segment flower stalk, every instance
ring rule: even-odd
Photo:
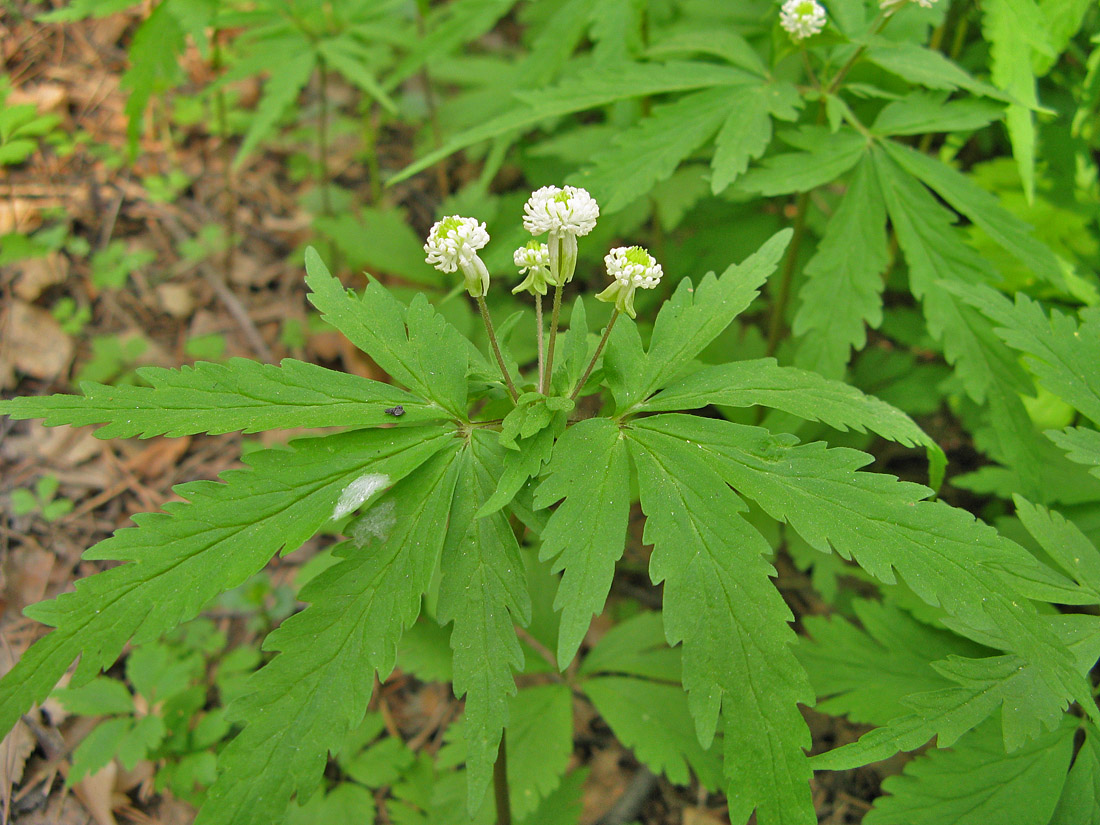
[[[483,296],[479,295],[475,298],[485,325],[490,343],[504,380],[512,400],[516,401],[518,397],[516,388],[508,371],[502,355],[489,312]]]
[[[544,395],[548,394],[551,381],[561,304],[563,288],[559,283],[555,289],[551,320],[549,340],[547,351],[545,371],[539,390]]]
[[[613,308],[612,314],[610,318],[599,343],[585,371],[571,394],[570,399],[575,401],[581,392],[592,372],[608,340],[615,323],[620,314],[618,308]]]

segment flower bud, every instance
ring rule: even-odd
[[[547,244],[531,241],[524,246],[517,249],[514,254],[514,261],[521,274],[527,273],[525,280],[512,290],[513,294],[523,291],[528,291],[533,294],[546,295],[548,287],[548,279],[550,275],[549,264],[549,250]]]

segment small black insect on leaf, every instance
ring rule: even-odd
[[[405,412],[402,405],[398,405],[391,408],[384,409],[385,414],[397,417],[403,416]]]

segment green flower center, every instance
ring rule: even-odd
[[[451,236],[462,223],[461,217],[452,216],[444,219],[440,224],[438,231],[438,237],[445,238]]]
[[[812,16],[815,10],[815,6],[813,0],[805,0],[796,6],[796,14],[801,17]]]
[[[637,246],[632,246],[624,254],[625,259],[630,263],[640,265],[644,267],[648,267],[652,266],[653,262],[652,256],[644,248]]]

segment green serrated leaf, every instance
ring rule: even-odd
[[[667,36],[659,30],[652,33],[653,37],[660,38],[646,50],[647,57],[656,58],[697,54],[714,56],[754,73],[763,78],[768,75],[768,69],[753,46],[740,33],[731,29],[710,28],[694,30],[679,31]]]
[[[784,137],[804,151],[774,155],[764,159],[760,165],[752,169],[738,179],[738,188],[748,192],[756,192],[768,197],[796,192],[806,192],[836,179],[857,164],[868,148],[868,139],[853,129],[845,127],[833,133],[824,127],[806,126],[794,135]]]
[[[953,825],[1029,825],[1049,822],[1061,794],[1073,748],[1075,725],[1069,723],[1014,752],[1005,754],[995,720],[980,727],[965,737],[951,750],[933,750],[907,765],[902,775],[888,778],[882,785],[888,795],[878,799],[863,820],[867,825],[938,825],[949,822]]]
[[[174,488],[191,503],[166,503],[165,513],[134,516],[137,527],[122,530],[86,552],[86,558],[131,561],[78,582],[75,591],[27,609],[27,614],[57,629],[32,646],[0,684],[0,730],[8,730],[29,706],[45,697],[77,656],[82,659],[73,683],[78,685],[114,662],[127,640],[148,641],[197,614],[216,595],[237,586],[259,571],[276,552],[294,550],[332,518],[338,506],[364,503],[368,497],[404,476],[454,440],[451,431],[427,427],[360,431],[293,442],[291,449],[256,452],[245,459],[252,469],[223,473],[224,483],[198,482]]]
[[[388,373],[423,398],[435,400],[439,406],[463,420],[466,416],[468,345],[463,336],[434,311],[423,294],[419,292],[409,307],[402,305],[379,283],[371,278],[363,295],[358,297],[351,294],[332,276],[313,247],[306,250],[307,283],[312,291],[309,299],[327,322],[333,325]]]
[[[886,151],[898,164],[939,194],[946,201],[980,228],[1008,252],[1014,255],[1037,276],[1055,285],[1064,285],[1062,269],[1051,249],[1035,237],[1033,228],[1000,205],[995,197],[977,185],[972,179],[930,156],[893,141],[884,141],[883,145]]]
[[[669,647],[665,639],[661,613],[654,611],[640,613],[613,626],[584,658],[578,671],[583,676],[602,674],[615,674],[636,676],[654,681],[663,681],[677,684],[681,682],[680,653]]]
[[[976,630],[999,633],[1047,698],[1055,707],[1088,695],[1071,653],[1035,612],[1023,594],[1049,579],[1049,573],[1032,555],[964,512],[939,502],[926,502],[927,488],[895,480],[890,476],[857,472],[871,457],[849,449],[829,449],[820,443],[797,445],[792,438],[772,436],[766,430],[698,417],[664,414],[635,422],[635,429],[655,430],[691,442],[700,460],[718,471],[738,492],[755,500],[771,517],[790,523],[808,543],[823,551],[836,550],[842,557],[855,559],[863,569],[885,583],[895,582],[895,570],[924,602],[942,607],[953,618]],[[1034,708],[1034,718],[1045,718],[1049,705]]]
[[[703,748],[696,737],[685,693],[680,686],[621,676],[602,676],[585,681],[583,690],[620,742],[633,749],[634,755],[656,773],[664,773],[671,782],[682,785],[690,784],[690,767],[702,786],[716,792],[723,782],[719,747]]]
[[[750,161],[760,157],[766,150],[772,139],[772,130],[769,94],[771,90],[767,85],[740,89],[735,87],[730,94],[730,113],[718,132],[712,164],[711,192],[718,195],[738,178],[748,167]]]
[[[865,325],[877,328],[882,320],[883,275],[889,264],[885,205],[872,158],[868,155],[859,163],[848,190],[827,226],[816,253],[804,267],[806,281],[799,294],[800,306],[794,319],[792,332],[801,338],[796,362],[829,378],[841,378],[853,347],[859,351],[866,343]]]
[[[909,446],[922,445],[936,453],[939,461],[945,462],[939,447],[910,417],[890,405],[847,384],[827,379],[814,372],[779,365],[772,357],[705,367],[669,385],[644,403],[640,409],[648,411],[670,411],[700,408],[710,404],[740,407],[759,405],[781,410],[811,421],[820,421],[842,431],[852,428],[859,432],[870,430],[884,437]]]
[[[450,139],[443,147],[426,155],[389,179],[388,184],[397,183],[427,168],[457,151],[473,144],[519,130],[529,129],[548,119],[605,105],[621,100],[672,92],[681,92],[713,86],[743,85],[757,82],[754,75],[728,66],[719,66],[708,62],[670,61],[663,63],[628,63],[588,74],[581,78],[570,78],[548,89],[516,95],[525,107],[508,112],[476,126]]]
[[[98,677],[77,688],[65,688],[55,691],[53,695],[70,714],[89,715],[130,714],[134,711],[133,699],[128,689],[119,681],[104,677]]]
[[[570,182],[588,188],[599,201],[602,212],[609,214],[619,211],[650,191],[657,182],[667,179],[685,159],[715,133],[736,101],[727,88],[716,88],[690,93],[671,103],[653,108],[652,114],[614,139],[615,147],[601,151],[592,158],[592,165],[570,177]]]
[[[872,132],[879,135],[920,135],[931,133],[977,130],[1004,116],[1004,105],[976,97],[949,101],[946,93],[940,92],[915,91],[904,98],[888,103],[880,112],[871,127]]]
[[[562,684],[545,684],[522,689],[509,703],[509,724],[507,730],[508,779],[512,815],[521,822],[539,807],[540,802],[557,788],[568,765],[573,747],[573,719],[572,696],[569,686]]]
[[[202,362],[176,369],[141,367],[136,373],[151,386],[105,385],[85,381],[82,396],[64,395],[22,397],[0,402],[0,411],[15,419],[42,418],[46,426],[106,424],[95,433],[98,438],[151,437],[157,435],[179,436],[201,433],[219,434],[236,431],[251,433],[272,429],[341,426],[359,427],[386,424],[410,424],[448,417],[446,412],[396,387],[287,358],[279,366],[262,364],[238,357],[221,364]],[[404,410],[400,418],[385,412],[399,406]]]
[[[564,499],[551,516],[542,534],[541,560],[554,560],[552,573],[563,572],[554,607],[562,611],[557,653],[558,666],[564,668],[572,660],[591,622],[592,617],[602,612],[613,579],[615,564],[624,552],[631,496],[627,454],[618,426],[610,419],[594,418],[583,421],[567,430],[557,443],[544,480],[535,492],[534,505],[541,509],[559,500]]]
[[[512,624],[525,625],[530,619],[530,600],[526,590],[525,569],[513,530],[501,512],[479,519],[475,515],[496,488],[504,452],[495,433],[475,429],[459,460],[460,470],[441,563],[442,575],[437,612],[440,623],[454,622],[451,639],[454,656],[454,689],[456,696],[466,695],[465,726],[467,745],[468,808],[471,813],[479,806],[489,783],[501,733],[507,721],[507,700],[516,691],[512,671],[523,666],[523,655]]]
[[[1086,738],[1075,757],[1056,809],[1047,825],[1100,825],[1100,733],[1095,726],[1088,724],[1086,728]]]
[[[817,711],[846,716],[852,721],[861,724],[884,725],[897,717],[908,715],[912,710],[902,702],[908,695],[951,687],[952,683],[931,666],[932,661],[952,655],[979,655],[982,648],[956,635],[919,622],[898,608],[867,600],[856,600],[852,606],[862,630],[840,616],[829,619],[812,615],[804,619],[806,629],[813,641],[802,640],[796,653],[808,672],[819,699]]]
[[[373,795],[370,790],[350,782],[342,782],[326,793],[313,795],[307,804],[301,807],[292,805],[284,825],[315,825],[319,823],[365,823],[375,821],[376,808]]]
[[[1047,430],[1046,435],[1062,449],[1066,451],[1068,459],[1077,463],[1091,465],[1090,472],[1100,478],[1100,432],[1090,429],[1069,427],[1062,431]]]
[[[131,66],[122,76],[119,86],[130,91],[124,110],[128,117],[127,134],[131,153],[136,151],[143,125],[143,118],[147,105],[154,94],[165,91],[183,76],[179,60],[185,46],[185,31],[166,3],[156,7],[135,32],[128,53]]]
[[[1002,749],[1011,751],[1042,734],[1042,726],[1053,731],[1063,719],[1065,706],[1050,690],[1039,667],[1026,664],[1019,656],[1007,655],[978,659],[968,659],[953,656],[935,665],[937,671],[951,679],[957,686],[909,696],[905,702],[913,711],[865,734],[856,742],[816,756],[813,760],[814,769],[839,770],[885,759],[900,751],[914,750],[935,736],[939,747],[948,747],[1001,709]]]
[[[630,453],[637,466],[642,508],[647,517],[643,540],[654,545],[650,572],[654,583],[664,582],[664,620],[669,644],[683,643],[683,680],[701,744],[708,748],[721,714],[727,789],[732,821],[743,821],[754,808],[761,824],[816,822],[809,793],[810,770],[803,749],[810,745],[810,735],[796,705],[813,703],[812,690],[790,647],[795,637],[788,625],[792,615],[769,578],[775,571],[764,558],[771,550],[765,539],[740,515],[748,509],[710,465],[705,455],[693,441],[646,426],[664,417],[644,418],[627,431]]]
[[[998,325],[995,333],[1011,347],[1023,353],[1025,362],[1043,386],[1100,425],[1100,380],[1094,366],[1100,362],[1100,320],[1087,321],[1079,325],[1076,319],[1055,310],[1048,316],[1040,304],[1021,293],[1016,294],[1014,303],[991,288],[967,287],[961,285],[954,290]]]
[[[320,41],[317,50],[328,64],[381,105],[392,114],[397,114],[397,107],[372,72],[368,69],[360,45],[352,38],[346,35]]]
[[[1016,508],[1016,515],[1042,548],[1064,572],[1089,591],[1082,603],[1100,602],[1100,552],[1077,526],[1057,512],[1032,503],[1017,494],[1013,498]]]
[[[425,263],[423,241],[410,226],[407,217],[401,209],[364,207],[356,213],[345,212],[335,216],[315,216],[313,225],[332,240],[348,259],[350,268],[367,270],[375,274],[384,273],[398,276],[407,281],[438,289],[443,282],[444,275]]]
[[[73,753],[73,762],[66,781],[71,786],[85,777],[102,769],[114,758],[123,740],[133,727],[135,721],[130,717],[118,717],[101,722],[82,740]]]
[[[952,90],[962,88],[979,95],[1005,100],[1005,94],[995,87],[974,79],[971,75],[937,51],[928,49],[911,42],[893,41],[880,36],[871,40],[865,52],[866,59],[882,68],[906,80],[931,89]]]
[[[445,541],[447,518],[462,465],[452,446],[409,475],[388,494],[396,520],[387,539],[367,553],[347,543],[341,550],[342,561],[322,572],[303,589],[299,597],[312,605],[287,620],[265,640],[264,648],[280,653],[249,680],[246,693],[229,708],[231,718],[246,722],[244,729],[219,757],[219,774],[195,825],[266,825],[281,818],[293,793],[302,801],[312,794],[324,770],[328,750],[338,750],[350,729],[362,719],[373,687],[373,672],[383,678],[394,668],[397,642],[403,629],[414,621]]]
[[[281,117],[294,102],[309,81],[317,64],[317,53],[303,41],[296,50],[281,56],[279,61],[268,64],[270,74],[264,86],[263,93],[252,122],[244,137],[233,162],[234,168],[239,169],[252,151],[273,132]]]
[[[761,285],[777,266],[791,237],[791,230],[785,229],[775,234],[756,252],[738,265],[732,265],[717,279],[709,272],[695,288],[689,279],[682,280],[673,296],[663,305],[656,319],[647,356],[643,360],[639,358],[640,347],[627,343],[638,334],[634,325],[617,325],[610,339],[605,360],[605,369],[620,411],[636,406],[656,390],[672,380],[746,308],[758,294]]]

